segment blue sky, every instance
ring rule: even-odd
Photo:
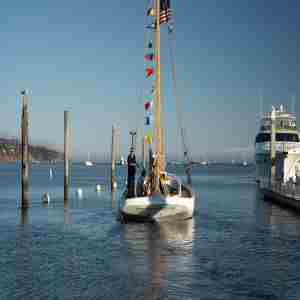
[[[73,157],[84,155],[89,151],[97,159],[110,151],[111,127],[114,122],[119,128],[118,139],[119,153],[126,156],[129,140],[128,131],[137,127],[140,133],[143,126],[143,100],[140,96],[140,88],[145,85],[144,71],[145,17],[146,1],[135,0],[127,1],[116,0],[112,1],[56,1],[21,1],[12,0],[1,3],[0,18],[1,55],[0,60],[1,134],[18,135],[20,123],[20,89],[27,88],[30,92],[30,137],[34,141],[63,147],[63,110],[70,110]],[[300,4],[296,1],[223,1],[173,0],[172,5],[175,24],[174,37],[178,87],[178,92],[183,102],[183,117],[191,152],[195,158],[217,156],[232,152],[243,154],[252,149],[257,127],[257,119],[259,108],[259,92],[263,94],[265,111],[273,104],[278,105],[282,103],[291,107],[291,97],[296,94],[296,111],[299,112],[300,85],[298,81],[300,77],[300,23],[299,18]],[[172,98],[170,66],[165,42],[167,37],[163,35],[162,39],[163,81],[164,105],[166,129],[166,145],[168,153],[177,153],[179,144],[176,126],[175,104]]]

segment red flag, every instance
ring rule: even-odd
[[[154,69],[150,67],[146,68],[146,77],[149,77],[153,75],[154,73]]]
[[[152,102],[148,101],[149,102],[145,102],[144,106],[146,111],[147,110],[150,108],[151,108],[152,104]]]

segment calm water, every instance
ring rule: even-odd
[[[125,170],[119,169],[119,188],[113,198],[109,191],[109,165],[99,165],[89,168],[74,164],[71,170],[71,196],[68,207],[63,206],[63,166],[53,166],[54,179],[49,181],[49,165],[33,165],[31,171],[31,206],[28,214],[22,216],[19,208],[19,170],[17,165],[0,165],[0,299],[186,299],[205,299],[209,300],[228,299],[300,299],[300,215],[263,201],[256,189],[253,167],[215,166],[202,167],[194,170],[193,179],[194,188],[197,194],[197,212],[193,220],[174,224],[120,224],[116,219],[116,204],[122,188],[121,183]],[[51,205],[42,205],[40,199],[43,192],[50,192]],[[74,193],[79,186],[83,189],[83,199],[78,199]],[[102,190],[98,195],[95,191],[95,184],[102,184]]]

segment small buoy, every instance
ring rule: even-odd
[[[49,193],[44,193],[42,197],[42,202],[45,203],[49,204],[50,202],[50,197]]]
[[[96,191],[99,192],[101,191],[101,186],[102,185],[98,184],[96,186]]]
[[[79,198],[83,198],[82,197],[83,192],[81,188],[78,188],[76,192],[76,193]]]
[[[113,184],[113,188],[116,189],[117,187],[117,182],[114,182]]]

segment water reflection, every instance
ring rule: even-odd
[[[31,227],[28,223],[28,209],[26,210],[21,210],[20,219],[20,225],[17,232],[16,247],[16,265],[18,266],[18,270],[16,273],[16,283],[15,292],[18,298],[23,299],[30,298],[30,294],[32,290],[32,283],[34,279],[33,268],[32,242],[32,234]],[[15,282],[11,282],[12,286]]]
[[[70,214],[68,201],[65,201],[64,204],[64,224],[67,225],[70,223]]]
[[[172,222],[157,224],[125,224],[122,229],[122,236],[127,247],[128,263],[128,268],[130,273],[129,282],[129,288],[130,298],[153,299],[163,299],[169,296],[170,288],[166,285],[169,281],[169,277],[177,277],[178,271],[185,273],[185,271],[191,271],[192,265],[192,253],[194,234],[194,219],[180,222]],[[184,281],[184,278],[179,279]]]
[[[256,199],[256,216],[259,226],[259,232],[257,232],[257,236],[261,235],[261,228],[267,229],[264,237],[263,250],[266,254],[263,266],[260,267],[262,272],[265,267],[265,272],[270,272],[270,284],[273,288],[273,292],[281,299],[285,299],[288,293],[296,293],[295,287],[296,281],[291,280],[289,274],[289,270],[292,270],[297,259],[297,253],[299,253],[299,244],[296,243],[300,236],[300,214],[292,210],[264,200],[258,191]]]
[[[23,210],[23,208],[20,213],[20,225],[22,225],[23,226],[28,224],[28,209]]]
[[[111,193],[111,206],[112,210],[116,209],[116,191],[113,190]]]

